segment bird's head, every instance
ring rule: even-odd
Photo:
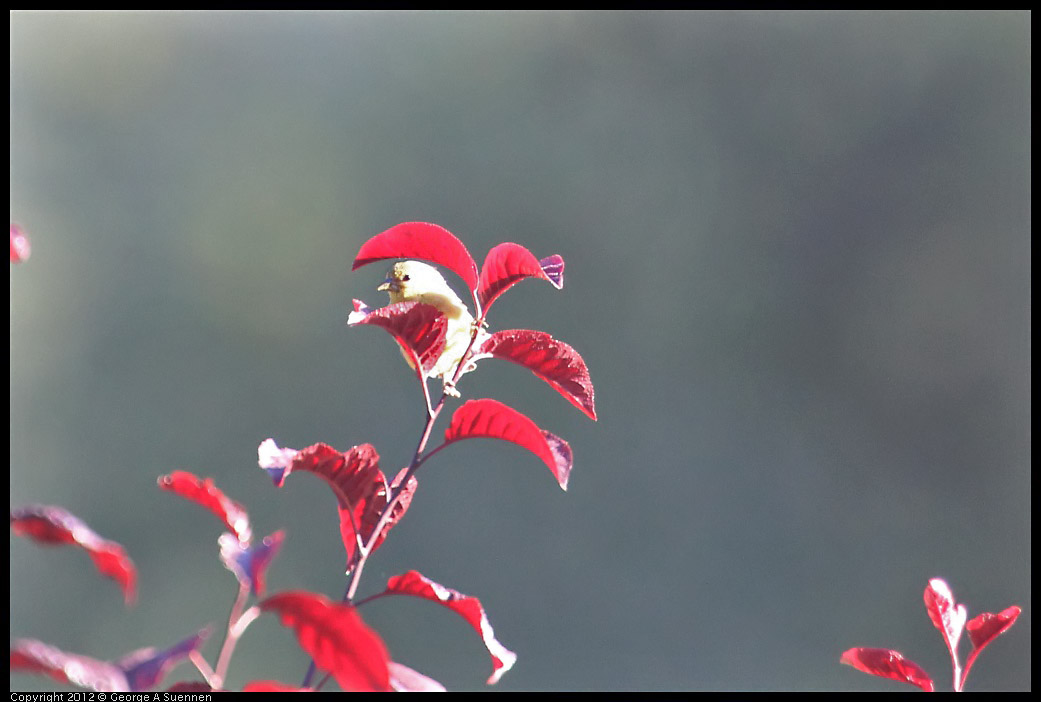
[[[441,274],[432,266],[418,261],[410,260],[395,263],[389,271],[383,283],[379,286],[377,290],[388,291],[391,303],[414,300],[421,295],[431,293],[447,293],[454,296]]]

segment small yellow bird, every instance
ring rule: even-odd
[[[388,292],[390,303],[416,301],[434,306],[445,316],[447,322],[445,347],[440,357],[427,374],[431,378],[438,377],[442,379],[446,393],[459,397],[451,380],[456,368],[469,345],[474,329],[475,321],[465,305],[448,285],[437,269],[430,265],[414,260],[397,262],[388,272],[386,279],[377,289]],[[475,351],[489,335],[482,329],[478,329],[478,336],[473,345]],[[409,355],[401,350],[410,367],[415,367]],[[463,371],[472,370],[472,365]]]

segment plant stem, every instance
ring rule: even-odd
[[[389,520],[400,498],[414,474],[426,459],[422,455],[430,436],[435,422],[449,395],[443,391],[435,408],[430,406],[430,397],[425,378],[419,374],[424,393],[427,415],[426,421],[412,458],[401,480],[392,488],[387,503],[382,512],[375,528],[359,553],[359,558],[343,601],[350,602],[355,596],[366,561],[382,531]],[[481,328],[480,323],[475,323],[469,344],[461,357],[450,382],[453,387],[461,375]],[[417,368],[420,368],[417,357]],[[440,447],[430,454],[437,452]]]
[[[237,627],[250,593],[250,588],[248,584],[240,583],[238,592],[230,613],[227,628],[214,672],[215,687],[222,688],[232,654],[242,632]]]
[[[414,473],[422,462],[420,458],[431,433],[433,426],[445,400],[445,395],[443,395],[435,410],[428,411],[424,429],[408,468],[400,481],[392,488],[388,501],[382,512],[375,528],[370,535],[368,540],[360,551],[358,561],[352,574],[350,583],[344,597],[344,602],[349,602],[353,599],[360,581],[360,577],[368,558],[380,534],[392,515],[393,511]]]
[[[443,390],[436,407],[432,407],[430,393],[418,358],[413,354],[415,366],[422,387],[426,414],[426,420],[412,458],[401,480],[391,488],[388,500],[374,529],[365,543],[361,544],[359,525],[352,523],[359,542],[358,560],[350,574],[350,580],[342,599],[343,603],[351,603],[356,593],[364,567],[381,533],[390,519],[396,506],[414,474],[426,459],[438,452],[444,445],[438,447],[424,457],[423,453],[432,432],[433,427],[448,397],[448,393]],[[483,319],[475,322],[470,342],[460,360],[451,379],[446,385],[454,386],[461,375],[480,331]],[[308,687],[316,669],[315,664],[312,658],[301,687]],[[329,678],[328,674],[317,687],[319,688]],[[361,601],[368,601],[379,596],[378,594]]]
[[[220,689],[221,685],[217,680],[215,674],[201,653],[197,649],[189,652],[188,656],[190,660],[203,677],[207,684],[212,689]]]

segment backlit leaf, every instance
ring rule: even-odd
[[[11,671],[44,674],[59,682],[102,692],[143,692],[156,686],[165,674],[178,663],[186,659],[192,651],[198,650],[210,633],[208,629],[204,629],[169,648],[158,652],[153,648],[144,648],[126,655],[116,662],[107,662],[76,654],[71,654],[39,641],[27,639],[16,640],[11,646]]]
[[[982,613],[967,623],[966,629],[974,649],[982,649],[998,636],[1004,633],[1013,625],[1021,612],[1021,608],[1017,606],[1012,606],[997,614],[991,613]]]
[[[121,586],[126,604],[132,604],[136,597],[136,568],[120,544],[102,538],[81,520],[60,507],[39,505],[33,505],[11,511],[11,527],[17,535],[28,537],[42,544],[49,545],[75,544],[87,551],[99,572],[115,580]]]
[[[123,671],[114,664],[85,656],[67,653],[57,648],[36,640],[28,639],[20,639],[13,642],[10,649],[10,672],[16,672],[45,675],[62,684],[68,684],[87,689],[103,692],[129,692],[130,688]]]
[[[361,247],[352,266],[352,270],[376,261],[395,258],[418,259],[432,262],[446,267],[459,275],[471,291],[476,291],[478,286],[478,274],[476,264],[463,243],[446,229],[435,224],[422,222],[406,222],[397,225],[371,238]]]
[[[158,480],[159,487],[196,503],[217,515],[231,531],[235,533],[239,541],[245,544],[251,540],[251,529],[247,512],[244,507],[226,496],[214,483],[212,479],[203,479],[187,471],[175,471],[169,475],[161,476]]]
[[[567,442],[547,431],[541,429],[530,419],[516,410],[492,399],[468,400],[455,411],[445,435],[446,443],[472,438],[497,438],[517,444],[537,455],[548,467],[562,488],[566,490],[573,461],[571,449]]]
[[[966,606],[956,604],[952,593],[946,582],[939,578],[933,578],[929,582],[923,596],[928,615],[936,628],[941,631],[953,660],[957,660],[957,646],[964,628],[967,616]]]
[[[445,348],[447,325],[447,318],[433,305],[412,301],[391,304],[382,308],[369,308],[361,301],[353,300],[355,310],[349,314],[348,325],[369,324],[381,327],[391,334],[405,353],[411,355],[411,365],[416,368],[422,367],[422,379],[437,362]]]
[[[359,557],[357,528],[364,543],[371,536],[388,501],[388,487],[384,476],[378,467],[378,454],[371,444],[362,444],[341,452],[323,443],[313,445],[303,450],[279,449],[270,438],[264,442],[258,451],[262,467],[271,474],[277,487],[281,487],[289,473],[297,471],[305,471],[319,476],[331,487],[338,500],[341,535],[347,554],[347,571],[354,567]],[[413,478],[406,493],[396,505],[391,517],[385,524],[374,544],[373,551],[381,544],[390,528],[401,518],[407,509],[415,483]]]
[[[344,691],[390,691],[387,650],[379,636],[365,624],[352,605],[334,603],[321,595],[305,592],[288,592],[271,597],[260,604],[262,610],[277,613],[283,625],[293,629],[302,649],[311,657],[318,668],[332,674]]]
[[[486,683],[494,684],[515,664],[517,655],[505,648],[496,638],[483,607],[477,598],[463,594],[432,581],[413,569],[402,575],[392,577],[388,580],[386,592],[390,594],[410,595],[426,599],[446,607],[464,618],[481,637],[492,658],[493,673]]]
[[[521,365],[548,383],[575,406],[595,421],[594,388],[585,362],[576,350],[568,344],[554,339],[544,332],[529,330],[505,330],[493,333],[479,350],[479,354],[485,354]]]
[[[126,655],[114,663],[125,673],[131,691],[137,692],[149,690],[159,684],[163,677],[177,664],[187,659],[192,652],[199,650],[210,634],[210,630],[206,628],[166,649],[157,652],[154,648],[144,648]]]
[[[840,662],[851,666],[863,672],[890,679],[914,685],[927,692],[934,692],[934,684],[926,672],[917,664],[904,658],[899,652],[888,649],[862,648],[850,648],[841,655]]]
[[[482,311],[486,314],[496,298],[508,289],[525,278],[534,277],[548,281],[558,289],[562,288],[564,264],[561,256],[555,255],[539,261],[527,248],[514,243],[506,242],[498,245],[490,250],[481,269],[478,293]]]
[[[986,646],[999,636],[1007,631],[1015,622],[1021,612],[1021,608],[1017,606],[1011,606],[999,613],[983,613],[975,617],[966,624],[966,630],[973,647],[964,667],[962,674],[961,684],[963,688],[969,672],[977,657]]]

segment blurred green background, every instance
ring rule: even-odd
[[[483,600],[500,640],[520,657],[497,689],[592,690],[714,689],[903,690],[838,664],[841,651],[856,645],[898,648],[950,689],[949,657],[921,602],[928,578],[943,576],[972,615],[1021,604],[1021,620],[979,658],[968,689],[1030,689],[1030,15],[1026,13],[12,13],[11,18],[11,215],[32,237],[32,260],[11,269],[11,503],[61,504],[128,549],[140,569],[140,603],[130,611],[83,554],[11,539],[11,633],[102,658],[174,641],[227,616],[236,585],[217,560],[217,519],[155,487],[156,476],[181,468],[209,477],[249,509],[258,535],[286,528],[287,540],[269,575],[271,588],[343,593],[343,558],[332,495],[316,478],[301,477],[277,491],[256,464],[256,445],[269,436],[285,446],[375,444],[389,474],[408,461],[424,418],[417,386],[386,333],[344,325],[352,297],[382,306],[382,264],[349,272],[363,241],[402,220],[435,221],[455,233],[478,259],[503,240],[567,260],[565,289],[526,281],[495,304],[491,328],[540,328],[578,348],[593,373],[600,421],[594,424],[526,370],[492,360],[460,383],[465,397],[497,397],[571,442],[576,462],[567,494],[533,455],[507,443],[472,440],[448,449],[424,466],[413,508],[366,568],[361,594],[376,592],[389,576],[411,569]],[[429,603],[398,597],[362,609],[395,658],[456,689],[481,689],[492,668],[480,641],[462,620]],[[290,633],[265,616],[245,634],[230,671],[230,688],[258,678],[299,682],[307,664]],[[12,689],[49,689],[47,679],[12,676]],[[198,677],[186,664],[166,681]]]

